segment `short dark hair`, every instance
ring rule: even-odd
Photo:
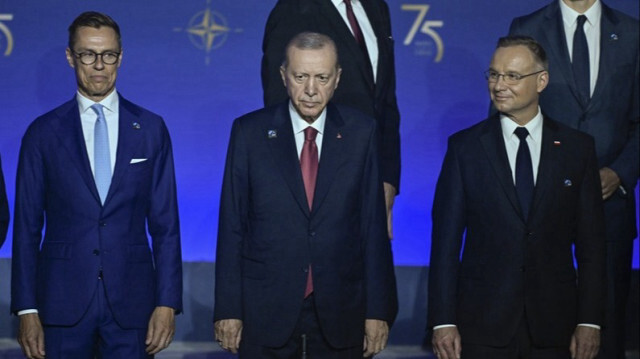
[[[302,32],[293,37],[288,43],[285,49],[284,59],[282,65],[282,67],[286,68],[288,63],[288,50],[293,47],[303,50],[318,50],[327,47],[331,47],[336,57],[336,68],[340,68],[337,48],[334,41],[327,35],[321,33],[309,32]]]
[[[120,29],[117,23],[110,17],[108,15],[93,11],[87,11],[77,16],[68,29],[69,35],[68,46],[72,51],[75,44],[77,31],[81,27],[89,27],[97,29],[104,27],[112,28],[115,32],[119,47],[121,48],[121,40]]]
[[[524,46],[534,55],[534,59],[536,63],[540,65],[545,71],[548,70],[548,62],[546,53],[544,49],[541,44],[537,42],[534,38],[528,36],[516,35],[510,35],[512,36],[501,37],[498,41],[496,48],[500,48],[518,46]]]

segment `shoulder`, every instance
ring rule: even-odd
[[[28,127],[25,136],[35,134],[44,131],[50,132],[52,129],[53,122],[59,121],[62,119],[66,119],[75,115],[79,116],[77,102],[75,98],[49,111],[33,120]]]
[[[593,137],[586,133],[568,126],[546,116],[544,118],[544,128],[550,130],[551,135],[554,136],[554,140],[558,140],[562,144],[575,148],[578,153],[582,152],[586,149],[595,148],[595,141]]]
[[[512,28],[517,27],[527,28],[531,26],[537,26],[545,19],[552,17],[557,14],[560,14],[558,3],[554,1],[554,2],[530,13],[525,15],[514,18],[511,25]]]

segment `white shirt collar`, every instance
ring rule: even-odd
[[[564,23],[569,26],[574,26],[577,21],[577,17],[580,15],[585,15],[587,18],[587,22],[590,26],[594,26],[595,24],[599,24],[602,12],[602,5],[600,0],[596,0],[592,6],[583,14],[579,13],[567,5],[565,4],[563,0],[558,0],[560,4],[560,7],[563,20]]]
[[[503,135],[505,139],[510,139],[515,136],[514,132],[517,127],[525,127],[528,131],[531,138],[536,142],[540,142],[542,137],[542,127],[543,117],[541,113],[540,107],[538,105],[538,111],[531,121],[529,121],[525,126],[521,126],[506,116],[500,113],[500,119]]]
[[[289,102],[289,111],[292,123],[293,129],[294,134],[300,133],[310,126],[314,128],[321,134],[323,133],[325,125],[326,119],[326,106],[323,110],[319,116],[314,122],[310,124],[301,117],[297,112],[291,100]]]
[[[119,98],[116,90],[114,89],[110,94],[98,103],[102,105],[104,109],[113,113],[117,113],[119,105]],[[96,102],[93,101],[84,96],[79,92],[76,93],[76,98],[78,102],[79,108],[80,113],[83,113],[90,109]]]

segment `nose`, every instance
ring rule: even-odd
[[[495,83],[493,83],[493,88],[497,90],[501,90],[506,88],[507,87],[506,84],[504,77],[506,75],[501,75],[503,74],[499,75]]]
[[[313,97],[317,92],[317,85],[316,80],[312,77],[311,77],[306,81],[304,89],[306,95],[310,97]]]
[[[99,70],[104,68],[105,66],[103,62],[102,56],[101,55],[97,55],[99,56],[96,56],[96,60],[94,64],[94,68]]]

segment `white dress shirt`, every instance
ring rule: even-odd
[[[559,0],[563,21],[565,35],[570,58],[572,61],[573,41],[574,34],[577,26],[577,16],[584,15],[588,18],[584,25],[584,30],[588,46],[589,55],[590,77],[590,95],[592,95],[596,84],[599,69],[601,28],[600,27],[602,12],[602,6],[600,0],[596,0],[594,4],[583,14],[577,12],[565,4],[563,0]]]
[[[111,168],[111,173],[113,174],[115,165],[118,139],[119,119],[119,98],[115,89],[114,91],[98,103],[102,105],[108,130]],[[91,107],[95,102],[85,97],[78,92],[76,96],[78,103],[82,128],[84,138],[87,152],[92,172],[95,177],[94,152],[94,137],[95,125],[97,118],[97,114]]]
[[[528,130],[529,134],[526,139],[531,156],[534,180],[535,186],[537,176],[541,150],[542,130],[542,116],[539,106],[536,116],[524,126],[521,126],[503,114],[500,115],[500,119],[503,137],[512,174],[512,178],[515,186],[515,173],[517,152],[520,144],[520,140],[514,132],[517,127],[524,127]]]
[[[289,101],[289,111],[293,129],[296,145],[298,157],[300,157],[305,140],[304,130],[310,126],[316,129],[318,133],[315,140],[318,152],[318,163],[320,160],[323,134],[326,120],[326,107],[321,113],[317,119],[311,124],[304,120],[297,112],[291,101]]]
[[[377,38],[360,0],[351,0],[353,10],[354,14],[363,34],[373,72],[374,83],[377,75],[378,53]],[[347,26],[353,34],[350,23],[347,16],[346,5],[343,0],[331,0],[333,4],[341,15]]]

